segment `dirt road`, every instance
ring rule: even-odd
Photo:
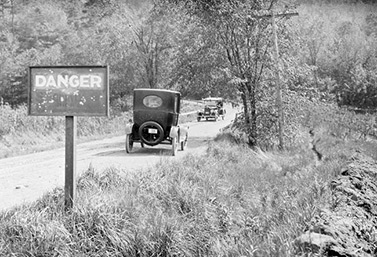
[[[97,171],[101,171],[108,168],[115,168],[123,170],[127,172],[136,172],[141,169],[154,165],[155,163],[173,158],[182,158],[185,154],[190,153],[199,154],[204,152],[208,143],[219,131],[223,127],[229,124],[234,117],[236,111],[227,106],[227,114],[224,120],[220,120],[216,122],[211,121],[195,122],[184,124],[189,126],[189,139],[187,147],[183,152],[179,151],[176,157],[171,156],[171,145],[160,145],[153,147],[141,148],[139,144],[134,144],[134,151],[130,154],[126,154],[125,149],[125,136],[116,137],[79,144],[77,147],[77,175],[79,175],[91,166]],[[36,200],[44,194],[56,187],[64,187],[65,159],[65,148],[58,149],[4,159],[0,159],[0,211],[22,203]]]

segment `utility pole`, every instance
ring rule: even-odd
[[[286,17],[299,16],[298,12],[280,13],[275,14],[273,10],[271,10],[270,14],[262,15],[258,16],[254,16],[254,18],[271,18],[271,22],[273,35],[274,50],[275,72],[276,97],[276,103],[278,111],[278,129],[279,145],[279,149],[284,149],[284,142],[283,138],[284,126],[284,116],[283,109],[282,92],[281,94],[282,89],[280,80],[279,67],[279,54],[278,41],[276,24],[275,17]]]
[[[273,35],[274,47],[275,70],[275,74],[276,96],[276,103],[278,110],[278,129],[279,145],[279,149],[283,150],[284,146],[283,130],[284,122],[284,117],[282,100],[281,91],[281,87],[279,69],[279,56],[278,39],[276,29],[275,15],[273,11],[271,11],[271,19]]]
[[[279,148],[280,150],[284,149],[284,139],[283,135],[284,131],[284,117],[282,97],[282,88],[280,80],[279,67],[279,54],[278,41],[276,24],[275,19],[276,16],[282,16],[286,17],[297,16],[298,14],[297,12],[293,13],[287,13],[275,14],[274,11],[271,11],[271,21],[273,34],[274,48],[275,70],[275,74],[276,96],[276,103],[278,110],[278,130],[279,144]]]
[[[278,110],[278,129],[279,145],[279,149],[284,149],[284,117],[282,97],[282,88],[280,80],[279,67],[279,52],[277,32],[275,17],[278,16],[289,17],[293,16],[297,16],[298,14],[297,12],[291,13],[285,13],[275,14],[273,10],[272,10],[270,15],[271,19],[272,28],[273,34],[274,48],[275,70],[275,74],[276,96],[276,103]]]

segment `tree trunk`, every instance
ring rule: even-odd
[[[244,93],[242,93],[241,96],[243,104],[244,109],[245,125],[247,127],[249,126],[250,122],[250,118],[248,108],[248,104],[246,96],[246,92]]]
[[[241,92],[242,91],[241,97],[243,102],[245,119],[245,125],[248,141],[248,145],[252,148],[256,147],[257,145],[257,129],[256,110],[256,106],[255,87],[251,86],[250,82],[246,82],[241,84],[242,88]]]
[[[256,101],[256,89],[255,91],[256,86],[250,84],[249,86],[248,84],[248,89],[250,108],[250,125],[249,129],[248,142],[249,146],[253,148],[257,146],[258,142],[257,137],[257,120]]]

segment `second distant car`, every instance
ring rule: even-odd
[[[197,116],[197,121],[201,121],[203,119],[208,120],[212,120],[216,121],[220,118],[224,119],[226,111],[224,107],[224,99],[219,97],[210,97],[202,99],[204,103],[204,110],[198,111]]]

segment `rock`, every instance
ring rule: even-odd
[[[377,245],[376,241],[377,229],[377,187],[376,172],[377,162],[370,158],[358,153],[350,159],[352,160],[342,172],[340,176],[330,183],[330,187],[333,197],[333,203],[328,209],[324,209],[315,217],[311,220],[312,228],[297,238],[295,242],[299,253],[316,253],[327,256],[377,256]]]
[[[295,243],[297,247],[304,251],[309,251],[312,253],[322,253],[322,251],[327,249],[331,246],[337,244],[336,240],[333,239],[333,237],[326,235],[307,231],[307,232],[296,239]]]

